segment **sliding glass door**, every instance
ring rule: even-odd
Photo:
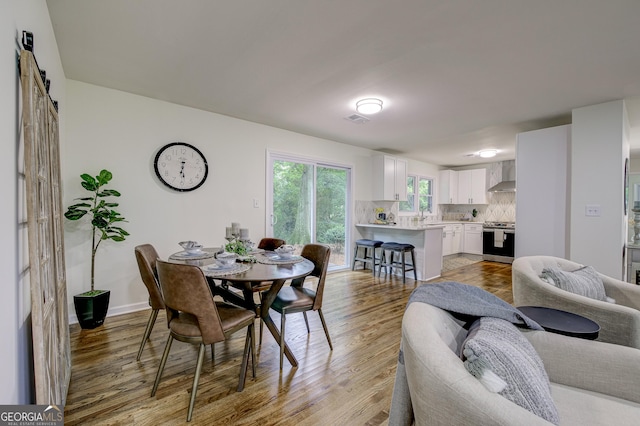
[[[298,251],[306,244],[314,242],[330,245],[331,249],[330,269],[347,266],[348,259],[344,250],[348,243],[347,239],[349,226],[349,210],[351,170],[347,167],[311,160],[271,153],[268,170],[268,208],[270,212],[268,227],[268,232],[272,237],[280,238],[297,247]]]

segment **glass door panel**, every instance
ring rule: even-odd
[[[347,168],[318,163],[312,161],[281,157],[273,155],[270,162],[271,169],[269,178],[271,202],[271,236],[283,239],[296,248],[298,254],[304,245],[314,241],[331,246],[330,270],[349,265],[348,254],[345,250],[347,243],[349,193],[350,183],[350,170]]]
[[[345,253],[345,245],[347,225],[346,207],[347,203],[348,174],[347,170],[322,166],[317,166],[316,172],[317,176],[316,203],[316,238],[317,242],[329,245],[331,249],[330,266],[342,266],[346,264]]]

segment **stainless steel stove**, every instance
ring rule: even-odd
[[[514,259],[515,237],[515,222],[485,222],[483,225],[483,260],[507,263],[512,263]]]

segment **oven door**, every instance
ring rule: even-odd
[[[483,229],[483,260],[505,261],[509,262],[513,261],[515,248],[515,232],[512,230],[505,230],[503,236],[502,244],[500,244],[495,239],[495,229]]]

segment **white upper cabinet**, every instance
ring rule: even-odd
[[[439,172],[439,204],[458,204],[458,172],[451,170],[443,170]]]
[[[458,172],[458,204],[487,204],[486,169],[481,169],[463,170]]]
[[[373,157],[373,196],[374,200],[406,201],[407,197],[407,161],[403,159],[387,155],[377,155]]]

